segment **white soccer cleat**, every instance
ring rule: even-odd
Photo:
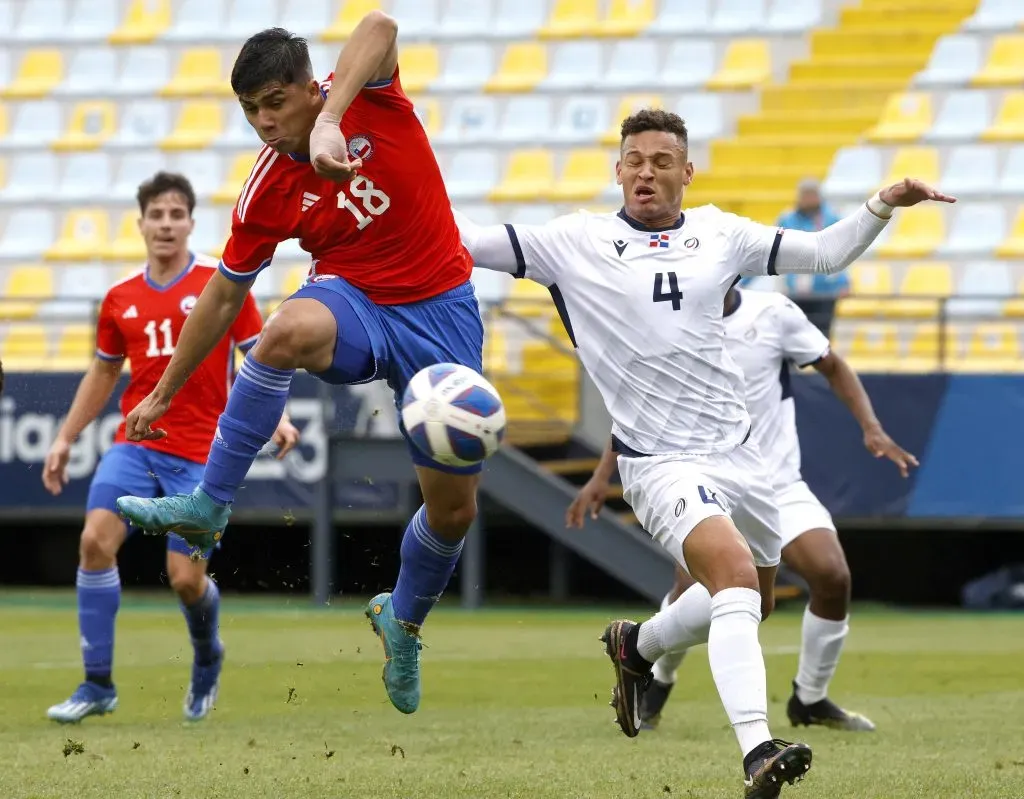
[[[116,691],[113,687],[108,689],[87,681],[82,683],[71,696],[63,702],[48,708],[47,717],[51,720],[61,723],[77,723],[89,716],[96,715],[101,716],[112,712],[116,709],[118,702]]]

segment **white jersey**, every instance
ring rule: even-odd
[[[790,387],[789,363],[802,367],[812,364],[829,353],[829,341],[791,300],[779,293],[760,291],[739,291],[739,304],[724,318],[728,351],[744,375],[746,406],[752,421],[752,437],[756,442],[777,487],[781,488],[800,481],[800,450],[795,417],[795,406]]]
[[[729,214],[711,205],[686,210],[672,228],[655,230],[644,226],[622,213],[594,214],[582,211],[554,219],[545,226],[506,225],[517,260],[517,274],[548,286],[582,363],[600,391],[613,422],[612,432],[620,442],[637,453],[703,455],[730,451],[742,443],[750,431],[742,372],[727,352],[722,307],[725,294],[739,276],[772,274],[783,231]]]

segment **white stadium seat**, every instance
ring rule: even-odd
[[[104,87],[104,93],[118,81],[118,64],[117,51],[108,47],[90,47],[78,50],[70,60],[65,81],[54,90],[54,94],[68,96],[82,96],[95,97],[98,93],[98,87]]]
[[[481,198],[497,183],[500,172],[497,156],[492,150],[459,150],[453,155],[445,176],[449,194],[453,201],[457,202],[461,199],[474,199]]]
[[[690,142],[709,141],[722,136],[725,131],[725,120],[721,97],[717,94],[711,93],[696,93],[682,96],[678,102],[675,110],[686,121]]]
[[[766,16],[765,0],[718,0],[715,11],[710,22],[710,32],[717,34],[735,35],[760,31],[765,26]]]
[[[560,109],[552,136],[553,140],[566,143],[585,143],[594,141],[607,130],[611,123],[607,100],[602,95],[576,95],[558,103]]]
[[[714,42],[701,39],[688,38],[674,41],[665,60],[666,67],[652,84],[652,88],[657,87],[668,89],[685,89],[702,88],[715,72],[716,62],[716,48]]]
[[[171,77],[171,58],[167,49],[160,46],[138,46],[129,48],[122,62],[118,80],[111,89],[115,94],[146,96],[151,96],[168,83]]]
[[[547,0],[498,0],[498,7],[492,30],[494,34],[503,38],[527,38],[541,27],[545,21],[547,10]]]
[[[456,98],[449,109],[445,126],[439,139],[444,143],[456,144],[461,142],[474,143],[494,141],[498,138],[498,103],[493,97],[483,96],[472,96]]]
[[[113,182],[113,173],[110,155],[102,152],[83,152],[66,155],[63,166],[63,176],[59,184],[58,193],[62,200],[80,202],[85,202],[98,196],[106,196]]]
[[[142,151],[125,153],[121,156],[111,191],[111,198],[120,202],[129,201],[134,202],[139,185],[157,172],[167,168],[167,160],[159,150],[144,150]],[[189,175],[191,180],[197,176]]]
[[[947,310],[950,315],[964,317],[999,317],[1003,298],[1014,293],[1013,280],[1006,264],[995,262],[968,263],[962,273],[956,289],[957,297],[952,298],[947,304]]]
[[[594,87],[600,79],[602,68],[602,58],[601,45],[595,41],[572,41],[557,45],[552,63],[550,74],[540,86],[544,89],[578,89]]]
[[[1,142],[3,147],[12,149],[35,148],[49,144],[60,136],[63,126],[63,116],[60,104],[51,100],[35,100],[19,103],[15,108],[10,134]]]
[[[120,0],[75,0],[67,30],[63,33],[66,38],[77,41],[104,41],[111,32],[115,30],[119,21],[121,6]]]
[[[217,38],[218,34],[225,26],[225,0],[179,0],[174,3],[174,18],[171,28],[164,34],[164,38],[171,41],[186,42],[201,41],[205,39]]]
[[[0,251],[9,259],[29,259],[39,257],[55,240],[57,230],[53,212],[47,209],[37,208],[19,208],[8,215],[3,236],[0,240]]]
[[[61,40],[67,37],[68,7],[67,0],[33,0],[27,3],[19,3],[20,11],[13,38],[22,42],[33,42]]]
[[[941,38],[933,51],[925,70],[914,77],[917,85],[925,87],[945,85],[956,86],[967,85],[972,77],[982,66],[982,48],[978,37],[967,35],[948,35]]]
[[[659,14],[647,30],[651,35],[674,36],[692,36],[710,28],[711,20],[711,5],[710,0],[663,0]]]
[[[312,38],[328,27],[330,23],[334,4],[331,0],[283,0],[283,9],[280,19],[280,25],[286,29],[307,38]],[[335,48],[334,57],[336,61],[337,48]]]
[[[924,139],[935,142],[966,141],[975,139],[989,126],[991,119],[991,110],[989,97],[987,93],[980,91],[963,90],[948,93],[931,129],[925,133]]]
[[[251,35],[262,29],[277,26],[280,19],[280,11],[279,0],[234,0],[227,14],[226,24],[218,33],[220,38],[241,43]]]
[[[207,198],[219,189],[224,179],[224,165],[222,156],[216,150],[201,150],[197,151],[186,151],[179,154],[173,160],[171,168],[175,171],[188,176],[198,197]]]
[[[434,35],[438,28],[439,12],[439,5],[438,0],[392,0],[391,12],[398,24],[399,34],[402,39],[425,39]]]
[[[871,147],[855,147],[842,148],[834,159],[822,188],[823,193],[827,198],[837,198],[850,196],[862,197],[879,185],[883,178],[883,168],[879,151]]]
[[[119,128],[113,139],[109,142],[107,146],[140,147],[155,147],[171,130],[170,114],[172,110],[167,103],[154,100],[146,100],[129,103],[122,112]]]
[[[809,30],[821,24],[822,20],[822,0],[775,0],[765,24],[766,31],[773,33],[797,33]]]
[[[973,196],[989,194],[998,181],[997,149],[986,145],[966,145],[953,148],[950,154],[940,182],[944,190],[955,196]]]
[[[438,80],[432,85],[432,89],[444,91],[478,91],[490,77],[494,71],[495,54],[493,45],[482,43],[466,43],[451,46],[446,57],[444,69]]]
[[[0,194],[0,202],[21,204],[47,200],[53,197],[58,185],[59,166],[58,157],[49,151],[22,153],[12,164],[6,187]]]
[[[1019,0],[981,0],[981,1],[973,16],[964,23],[964,28],[973,31],[983,31],[988,32],[1012,30],[1024,21],[1024,8]]]
[[[437,32],[437,36],[442,39],[469,39],[489,36],[491,29],[493,8],[491,0],[474,0],[470,2],[457,1],[449,3],[446,13],[442,17]]]
[[[622,40],[615,44],[605,73],[601,81],[603,87],[619,90],[642,89],[650,85],[652,76],[660,73],[657,45],[650,40],[642,39]]]
[[[1024,196],[1024,145],[1017,145],[1010,150],[1001,173],[1000,180],[995,188],[1000,194]]]
[[[992,252],[999,243],[1006,237],[1007,229],[1006,213],[1002,205],[994,203],[973,203],[963,205],[955,215],[947,240],[939,249],[939,255],[945,257],[957,255],[982,255]]]
[[[526,145],[534,144],[545,137],[538,132],[550,130],[554,125],[553,99],[549,96],[539,95],[525,95],[511,98],[506,104],[499,128],[499,136],[504,142]]]

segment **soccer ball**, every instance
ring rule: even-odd
[[[505,433],[506,419],[503,403],[497,391],[484,377],[469,367],[451,363],[440,363],[422,369],[408,383],[402,399],[401,414],[403,425],[414,444],[423,454],[444,465],[459,467],[479,463],[495,453]]]

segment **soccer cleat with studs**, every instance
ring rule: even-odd
[[[810,747],[802,743],[791,743],[776,738],[764,743],[747,756],[753,758],[746,770],[745,787],[745,799],[775,799],[779,797],[784,783],[791,785],[801,780],[811,767],[812,755]]]
[[[804,704],[797,695],[795,682],[793,682],[793,694],[787,703],[787,715],[792,726],[821,726],[836,730],[860,732],[873,732],[876,728],[873,722],[861,714],[843,709],[827,698],[810,704]]]
[[[609,625],[600,638],[615,670],[616,684],[613,689],[610,705],[616,712],[616,723],[627,737],[636,737],[639,733],[642,722],[640,711],[641,701],[652,679],[650,668],[645,671],[639,670],[630,664],[628,654],[625,648],[626,638],[630,631],[637,626],[634,622],[619,619]]]

